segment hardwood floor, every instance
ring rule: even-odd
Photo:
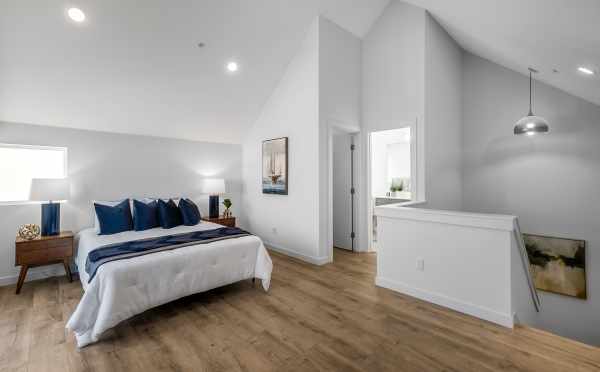
[[[144,313],[121,324],[106,334],[106,340],[77,351],[73,336],[64,330],[64,324],[76,306],[82,292],[79,282],[69,283],[66,278],[54,278],[25,284],[20,296],[14,295],[14,287],[0,287],[0,371],[320,371],[545,371],[600,371],[600,349],[595,348],[529,328],[507,329],[374,286],[375,256],[371,254],[353,254],[336,249],[334,263],[319,268],[272,252],[274,268],[271,291],[266,293],[248,281],[179,300]]]

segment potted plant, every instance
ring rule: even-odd
[[[232,203],[230,199],[229,198],[225,198],[227,199],[224,199],[222,204],[224,205],[226,209],[225,210],[223,214],[224,217],[231,217],[232,214],[230,210]]]
[[[402,180],[394,178],[390,187],[390,193],[392,197],[396,197],[398,196],[397,194],[398,192],[402,192],[404,189],[404,184]]]

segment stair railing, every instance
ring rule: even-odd
[[[520,227],[519,223],[518,218],[515,218],[514,223],[514,227],[513,231],[516,239],[520,254],[523,266],[526,276],[532,299],[537,312],[540,312],[541,308],[541,303],[531,275],[530,268],[530,263],[525,244]]]

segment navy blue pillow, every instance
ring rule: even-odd
[[[135,199],[133,201],[133,226],[136,231],[141,231],[157,227],[159,226],[158,215],[158,206],[156,201],[152,201],[148,203],[144,203]]]
[[[183,221],[183,224],[187,226],[193,226],[199,223],[201,218],[200,212],[196,204],[191,200],[182,198],[179,203],[179,207]]]
[[[132,220],[129,199],[125,199],[124,201],[114,206],[103,205],[94,203],[96,213],[100,227],[100,235],[108,235],[132,230]]]
[[[161,227],[168,229],[178,226],[182,224],[182,218],[181,213],[178,207],[171,198],[167,203],[160,199],[159,198],[158,203],[158,217]]]

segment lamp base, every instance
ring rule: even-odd
[[[49,203],[41,205],[41,236],[47,236],[58,235],[60,231],[60,203]]]
[[[212,218],[218,218],[219,216],[219,196],[217,195],[210,195],[209,200],[209,217]]]

